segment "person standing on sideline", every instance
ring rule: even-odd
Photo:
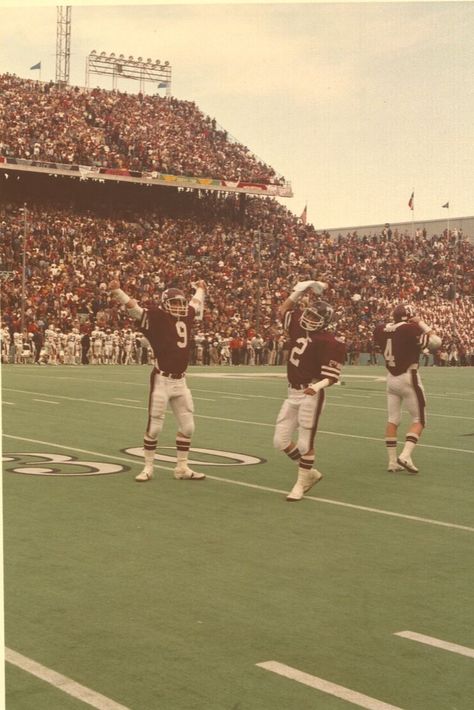
[[[191,393],[186,383],[185,373],[189,360],[192,339],[191,334],[196,312],[202,308],[206,284],[201,280],[196,282],[194,295],[188,304],[184,292],[176,288],[168,288],[162,293],[160,307],[143,308],[123,291],[118,280],[112,280],[109,286],[110,293],[118,302],[126,307],[129,316],[139,321],[139,329],[149,341],[155,358],[150,380],[150,390],[147,427],[144,436],[144,449],[145,467],[134,479],[139,482],[149,481],[153,476],[153,466],[158,436],[162,429],[168,402],[179,426],[176,437],[177,463],[173,473],[176,479],[203,480],[205,475],[191,470],[188,465],[189,449],[194,429],[193,402]]]
[[[412,459],[412,454],[426,423],[426,403],[423,386],[418,371],[420,354],[426,347],[431,351],[437,350],[441,344],[441,338],[425,323],[415,315],[415,310],[411,305],[399,304],[394,308],[391,321],[386,324],[380,324],[375,328],[374,338],[384,357],[387,370],[387,397],[388,419],[385,432],[385,440],[388,456],[388,472],[406,470],[413,475],[419,471]],[[404,403],[411,417],[411,424],[406,435],[405,445],[401,453],[397,458],[397,433]]]
[[[313,303],[309,300],[303,308],[297,306],[305,294],[313,294],[320,295],[327,286],[321,281],[304,281],[297,283],[289,297],[284,301],[279,310],[286,331],[289,337],[289,354],[287,363],[288,395],[281,408],[277,418],[274,435],[274,446],[285,454],[298,465],[297,480],[286,499],[288,502],[298,501],[322,478],[322,474],[313,467],[315,456],[314,442],[325,400],[325,388],[334,384],[339,380],[341,368],[345,358],[345,344],[327,329],[333,315],[333,309],[328,303],[321,301]],[[296,431],[298,432],[297,441],[293,438]]]

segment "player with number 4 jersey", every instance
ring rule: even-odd
[[[188,365],[191,345],[192,327],[198,310],[202,309],[206,285],[204,281],[196,282],[194,295],[188,303],[184,293],[179,289],[171,287],[163,292],[160,306],[156,307],[144,308],[122,291],[118,281],[113,280],[109,286],[112,296],[127,309],[129,316],[139,321],[139,329],[148,340],[154,353],[154,365],[151,375],[147,426],[144,437],[144,451],[145,467],[134,479],[139,482],[149,481],[153,476],[153,467],[158,437],[162,429],[166,410],[169,405],[178,423],[178,431],[176,436],[177,462],[173,476],[178,479],[203,480],[205,475],[191,470],[188,465],[189,449],[194,428],[193,403],[191,392],[187,386],[185,374]]]
[[[385,443],[388,455],[388,471],[393,472],[405,470],[415,475],[418,471],[412,459],[412,453],[426,424],[426,403],[424,391],[418,371],[420,352],[426,348],[433,351],[440,347],[441,339],[433,330],[416,315],[414,307],[407,304],[399,304],[394,308],[391,322],[377,325],[373,338],[384,356],[387,371],[387,397],[388,419],[385,432]],[[397,433],[401,418],[403,403],[412,417],[402,453],[397,458]]]
[[[298,465],[297,480],[287,497],[287,501],[299,501],[322,478],[322,474],[313,467],[315,456],[314,442],[325,401],[325,388],[338,382],[346,351],[345,344],[327,329],[333,315],[333,308],[325,301],[310,302],[302,309],[297,306],[304,295],[313,294],[320,295],[326,287],[325,283],[317,281],[304,281],[297,283],[293,291],[280,308],[285,328],[290,338],[290,346],[287,366],[288,386],[288,395],[281,408],[277,419],[274,436],[274,446],[283,452]],[[298,432],[297,441],[293,438],[296,431]]]

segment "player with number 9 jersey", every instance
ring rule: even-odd
[[[188,367],[192,338],[192,330],[195,317],[195,309],[190,305],[186,316],[178,318],[161,308],[153,307],[144,310],[140,323],[139,329],[149,341],[154,354],[156,367],[161,371],[177,374],[184,373]]]
[[[178,424],[176,438],[177,460],[174,472],[174,478],[201,480],[206,476],[191,470],[188,465],[191,438],[194,431],[194,408],[191,392],[187,386],[185,374],[189,360],[191,344],[192,327],[198,309],[202,311],[205,289],[205,281],[198,281],[195,285],[195,293],[189,303],[181,290],[171,286],[162,293],[160,306],[143,308],[120,289],[120,283],[114,279],[109,286],[112,296],[127,309],[128,315],[139,321],[139,328],[150,344],[154,354],[154,365],[150,379],[150,391],[148,403],[148,420],[143,442],[145,467],[134,479],[139,482],[152,480],[158,436],[162,430],[166,411],[169,404]]]

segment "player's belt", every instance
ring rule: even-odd
[[[308,388],[309,386],[309,384],[296,384],[294,385],[290,383],[289,385],[291,389],[300,390],[304,390]]]
[[[156,368],[155,369],[156,374],[159,374],[165,377],[167,377],[171,379],[180,379],[184,377],[186,373],[171,373],[162,371]]]

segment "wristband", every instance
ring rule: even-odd
[[[313,383],[309,385],[309,389],[311,389],[316,393],[322,389],[330,385],[330,381],[327,377],[315,383]]]
[[[294,303],[297,303],[302,297],[304,292],[302,291],[293,291],[289,296],[288,298]]]
[[[432,328],[425,323],[424,321],[420,320],[419,319],[418,324],[424,333],[428,333],[431,332]]]
[[[114,298],[120,302],[121,304],[125,305],[129,302],[130,298],[122,289],[116,289],[111,292]]]

